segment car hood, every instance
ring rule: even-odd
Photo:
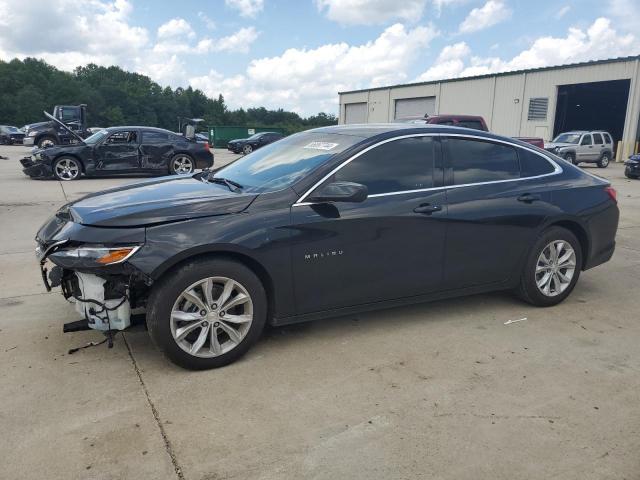
[[[558,148],[569,147],[573,147],[577,146],[577,144],[565,143],[559,143],[549,142],[544,144],[544,148],[547,149]]]
[[[202,217],[235,213],[240,212],[248,207],[257,195],[231,192],[224,185],[201,182],[197,176],[179,176],[150,180],[90,194],[69,205],[69,210],[75,222],[85,225],[104,227],[128,227],[143,226]]]
[[[228,143],[239,143],[246,142],[247,139],[233,139],[227,142]]]
[[[58,156],[62,154],[70,154],[79,153],[79,151],[87,147],[83,142],[82,144],[78,144],[60,145],[50,147],[42,149],[35,146],[31,151],[32,154],[40,154],[44,157],[53,158]]]
[[[25,124],[25,129],[32,130],[40,129],[46,127],[47,127],[52,123],[48,121],[43,121],[45,122],[38,122],[26,125]]]

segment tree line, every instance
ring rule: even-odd
[[[117,66],[105,67],[92,64],[78,67],[72,72],[62,71],[39,59],[27,58],[23,60],[0,61],[0,124],[19,126],[44,120],[43,110],[51,112],[55,105],[68,105],[87,104],[88,126],[106,127],[120,125],[140,125],[155,126],[175,131],[178,127],[178,117],[201,118],[205,120],[204,125],[246,125],[260,127],[282,127],[287,134],[315,127],[337,124],[336,115],[323,113],[303,118],[296,113],[283,110],[268,110],[264,107],[232,110],[227,107],[222,95],[215,99],[209,98],[200,89],[163,87],[144,75],[126,71]]]

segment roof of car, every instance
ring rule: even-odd
[[[180,135],[165,129],[155,127],[143,126],[117,126],[115,127],[109,127],[104,129],[111,133],[112,132],[132,130],[141,130],[139,129],[145,130],[161,132],[166,133],[170,133],[176,135]]]

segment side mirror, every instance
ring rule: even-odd
[[[314,202],[350,202],[359,203],[365,201],[368,196],[368,190],[366,186],[361,184],[350,182],[332,182],[321,187],[313,193],[311,197],[309,197],[309,201]]]

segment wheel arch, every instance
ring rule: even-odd
[[[233,249],[221,247],[206,247],[192,249],[182,253],[179,257],[166,262],[155,270],[151,275],[155,282],[160,280],[186,264],[195,260],[210,258],[218,258],[229,259],[242,264],[251,270],[258,278],[261,282],[265,290],[267,297],[267,310],[268,320],[273,317],[275,310],[275,286],[272,278],[262,263],[247,253]]]
[[[53,158],[52,163],[51,165],[55,164],[58,160],[59,159],[63,157],[70,157],[78,161],[80,165],[81,169],[81,170],[84,174],[86,172],[86,168],[83,160],[78,155],[74,154],[65,153],[61,153]]]
[[[582,261],[581,270],[584,270],[589,254],[590,244],[588,235],[585,227],[582,226],[578,221],[567,219],[563,219],[551,223],[545,226],[545,230],[555,226],[565,228],[575,235],[580,245],[582,252]]]

